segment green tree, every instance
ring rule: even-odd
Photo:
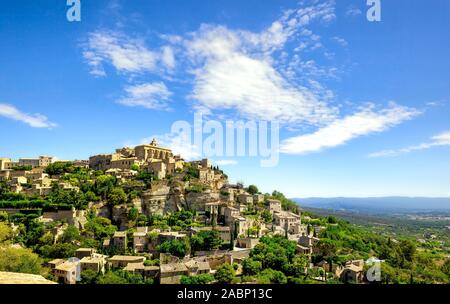
[[[52,245],[54,240],[54,237],[52,233],[50,232],[46,232],[39,240],[39,245]]]
[[[67,162],[54,162],[56,163],[49,164],[45,169],[45,173],[49,174],[50,175],[60,175],[64,173],[70,173],[74,171],[73,163]]]
[[[248,190],[247,188],[248,193],[253,195],[258,193],[259,191],[256,185],[249,185]]]
[[[8,225],[4,222],[0,222],[0,245],[10,241],[13,237],[13,232],[10,226]]]
[[[68,225],[68,226],[64,231],[60,239],[61,242],[64,243],[70,243],[74,244],[76,242],[80,240],[80,233],[78,229],[73,225]]]
[[[338,222],[336,218],[333,216],[328,216],[327,218],[327,222],[331,224],[336,224]]]
[[[166,241],[161,244],[157,247],[157,250],[164,253],[169,253],[175,256],[180,257],[185,257],[190,251],[190,245],[187,239],[181,239],[183,240],[175,239],[174,240]]]
[[[264,222],[268,224],[271,223],[272,223],[273,219],[271,212],[267,210],[264,210],[261,214],[262,219],[263,217]]]
[[[128,280],[119,275],[114,272],[110,271],[105,274],[105,275],[98,277],[97,281],[95,282],[98,284],[107,284],[111,285],[122,284],[128,284]]]
[[[339,246],[337,242],[333,240],[324,238],[319,241],[318,246],[317,244],[318,249],[323,256],[332,256],[336,254]]]
[[[257,277],[257,279],[258,283],[263,284],[286,284],[287,282],[287,278],[283,272],[275,270],[269,268],[262,271]]]
[[[69,243],[56,243],[58,244],[46,245],[45,245],[39,248],[39,252],[42,257],[47,258],[53,259],[60,258],[68,258],[73,257],[77,248],[78,247],[74,245]]]
[[[410,240],[401,240],[399,244],[400,250],[405,260],[412,263],[414,255],[416,251],[416,247],[414,243]]]
[[[96,202],[100,200],[100,198],[92,191],[90,190],[85,193],[85,197],[86,201],[91,202]]]
[[[106,199],[107,195],[117,182],[115,177],[114,176],[106,175],[98,175],[95,181],[94,188],[97,195],[101,196],[102,199]]]
[[[10,246],[0,246],[0,271],[9,272],[14,272],[36,274],[40,274],[42,261],[40,257],[29,249],[12,247]]]
[[[251,258],[248,258],[244,260],[243,265],[243,271],[245,275],[255,275],[259,273],[262,269],[262,263]]]
[[[139,214],[138,209],[133,207],[134,208],[129,209],[128,214],[128,219],[132,221],[135,221],[137,219],[138,215]]]
[[[3,211],[0,211],[0,222],[6,222],[8,219],[8,213]]]
[[[259,244],[255,246],[250,253],[250,257],[262,263],[263,268],[271,268],[275,270],[282,270],[284,265],[290,263],[295,255],[296,251],[296,241],[290,241],[282,236],[277,235],[272,237],[266,236],[261,237]]]
[[[84,234],[88,237],[94,238],[98,241],[102,241],[107,238],[111,237],[117,229],[117,227],[111,224],[111,220],[103,217],[92,216],[85,225]]]
[[[447,258],[441,267],[441,271],[445,274],[450,278],[450,259],[448,258]]]
[[[108,204],[112,206],[123,204],[127,202],[127,196],[123,189],[119,187],[113,187],[107,194],[107,196]]]
[[[194,235],[191,239],[191,244],[192,250],[197,251],[204,251],[202,250],[208,251],[217,249],[221,246],[223,242],[218,231],[216,230],[210,230],[208,231],[201,231]]]
[[[95,284],[99,276],[100,275],[96,272],[92,270],[85,270],[80,273],[81,280],[81,284]]]
[[[222,264],[216,271],[214,275],[214,278],[221,284],[228,284],[232,282],[235,277],[235,271],[232,265],[228,264]]]

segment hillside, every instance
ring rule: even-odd
[[[292,200],[303,206],[308,207],[338,210],[374,214],[397,213],[406,213],[421,212],[425,211],[429,212],[433,211],[444,212],[450,215],[450,198],[437,198],[415,197],[377,197],[359,198],[338,197],[334,198],[292,198]]]

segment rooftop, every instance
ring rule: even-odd
[[[113,236],[114,237],[126,237],[127,234],[126,231],[116,231]]]
[[[0,272],[0,284],[57,284],[57,283],[50,281],[39,275],[29,274],[20,273],[4,272]]]
[[[77,252],[90,252],[94,250],[93,248],[80,248],[75,251]]]
[[[145,257],[139,256],[127,256],[115,255],[108,260],[111,261],[140,261],[138,260],[144,261],[145,259]]]
[[[161,273],[180,272],[185,271],[189,270],[188,269],[184,263],[172,263],[168,264],[163,264],[160,266],[161,270]]]
[[[77,267],[77,263],[73,262],[65,261],[67,262],[65,262],[61,264],[57,265],[55,269],[59,270],[68,271],[72,271],[74,267]]]

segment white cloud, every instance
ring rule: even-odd
[[[236,165],[239,163],[235,160],[218,160],[214,162],[216,163],[216,164],[220,166]]]
[[[149,109],[168,109],[168,104],[169,98],[172,94],[167,88],[165,84],[161,82],[156,82],[152,83],[147,83],[136,85],[129,86],[125,88],[127,95],[116,101],[120,104],[133,107],[140,106]]]
[[[164,46],[162,49],[162,53],[161,58],[162,62],[169,68],[171,68],[171,69],[175,67],[175,58],[173,50],[170,46]]]
[[[302,135],[289,138],[285,140],[281,143],[280,152],[288,154],[304,154],[342,145],[355,138],[373,133],[382,132],[404,121],[411,119],[419,114],[415,109],[399,106],[395,104],[391,104],[388,108],[377,110],[371,105],[361,111],[343,118],[336,120],[327,126],[322,128],[311,134]]]
[[[316,125],[325,123],[333,120],[337,114],[337,110],[329,105],[310,89],[292,82],[279,72],[274,59],[271,55],[274,51],[281,49],[291,37],[300,32],[304,32],[304,27],[314,21],[328,22],[334,19],[334,6],[327,2],[319,5],[289,11],[265,30],[259,33],[255,33],[241,30],[232,30],[222,26],[202,25],[198,31],[190,34],[190,38],[183,41],[192,65],[192,72],[195,78],[193,92],[191,96],[197,103],[197,107],[208,112],[216,110],[235,110],[244,117],[252,119],[273,120],[279,120],[286,124],[303,123]],[[309,70],[313,66],[313,62],[308,65],[298,59],[296,66],[303,64],[304,70]],[[308,39],[317,43],[320,37],[309,32]],[[295,72],[291,70],[290,76]]]
[[[361,15],[362,13],[362,11],[360,9],[353,6],[349,6],[346,11],[346,15],[350,16],[354,16]]]
[[[173,68],[175,61],[170,48],[164,47],[160,50],[149,50],[142,39],[134,39],[117,32],[107,31],[97,31],[89,34],[88,40],[84,47],[83,55],[91,69],[90,73],[96,76],[105,76],[104,63],[110,63],[118,72],[129,73],[156,72],[162,67],[169,68]]]
[[[39,114],[30,114],[24,113],[12,105],[0,103],[0,116],[6,117],[11,119],[25,123],[32,127],[37,128],[52,128],[57,126],[56,124],[48,120],[46,116]]]
[[[155,138],[160,146],[167,147],[171,149],[175,155],[180,155],[184,159],[189,161],[192,160],[196,160],[201,157],[200,150],[196,145],[192,144],[190,138],[186,137],[186,134],[178,133],[168,133],[160,135],[156,135],[146,138],[141,141],[141,144],[152,142],[150,141]]]
[[[232,115],[236,113],[247,119],[277,120],[290,130],[313,126],[319,130],[311,134],[288,138],[283,142],[282,153],[302,154],[340,145],[360,136],[383,131],[416,115],[416,110],[395,105],[379,110],[370,107],[344,117],[339,113],[339,106],[334,103],[335,95],[320,82],[325,79],[336,78],[341,69],[334,67],[319,66],[317,61],[307,57],[309,53],[319,49],[329,57],[333,55],[322,45],[321,37],[307,28],[315,23],[327,23],[335,19],[335,1],[313,1],[314,5],[285,11],[282,16],[259,33],[217,25],[201,25],[198,30],[184,35],[159,35],[165,45],[156,50],[149,50],[141,40],[129,38],[115,32],[96,32],[90,34],[88,45],[85,49],[84,56],[92,68],[91,73],[102,77],[106,74],[103,68],[104,63],[111,63],[119,72],[131,73],[167,71],[165,81],[193,79],[190,97],[194,108],[208,114],[224,115],[223,110]],[[148,83],[126,87],[126,95],[117,102],[130,106],[140,106],[153,109],[166,108],[171,93],[162,82]],[[190,159],[198,150],[189,143],[181,142],[173,135],[162,135],[162,141]],[[172,74],[174,67],[181,67],[189,74],[176,75]],[[335,36],[331,39],[344,46],[348,44],[344,38]],[[354,9],[348,14],[357,14],[359,9]],[[292,53],[287,49],[297,46]]]
[[[396,156],[416,151],[429,149],[434,147],[443,146],[450,146],[450,131],[447,131],[440,134],[436,135],[432,137],[430,142],[423,143],[416,145],[410,146],[405,148],[389,150],[385,150],[369,154],[369,157],[383,157]]]
[[[331,38],[331,39],[339,44],[344,47],[348,45],[348,42],[344,39],[343,38],[338,36],[335,36]]]

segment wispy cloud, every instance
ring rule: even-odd
[[[276,64],[277,60],[272,54],[276,51],[281,50],[289,40],[305,30],[305,27],[315,21],[320,22],[329,22],[335,18],[333,5],[327,2],[316,6],[304,7],[300,9],[286,11],[280,19],[275,21],[266,29],[260,32],[252,32],[241,30],[233,30],[224,26],[208,25],[202,25],[199,30],[190,34],[190,38],[184,39],[184,45],[193,67],[194,81],[194,86],[191,98],[195,100],[199,108],[209,111],[220,110],[234,110],[246,118],[270,120],[280,120],[287,124],[304,123],[316,125],[331,121],[337,113],[335,108],[331,107],[309,88],[294,83],[280,72],[280,67]],[[305,62],[297,60],[287,72],[291,77],[295,73],[293,66],[300,66],[306,70],[311,70],[311,65],[315,67],[314,62]],[[311,33],[307,33],[308,40],[317,43],[320,37]]]
[[[107,76],[103,65],[109,63],[118,71],[124,73],[130,73],[155,72],[162,68],[171,68],[175,65],[173,55],[168,48],[152,50],[146,47],[144,40],[139,38],[131,38],[121,33],[112,31],[97,31],[89,34],[88,40],[83,49],[83,55],[91,69],[90,73],[96,76]]]
[[[337,36],[332,37],[331,39],[339,44],[344,47],[348,45],[348,43],[344,38]]]
[[[346,11],[346,15],[350,16],[354,16],[361,15],[362,13],[362,11],[358,8],[352,5],[353,6],[349,6]]]
[[[300,8],[285,10],[280,17],[261,31],[256,32],[213,24],[203,24],[195,31],[178,35],[159,35],[163,47],[148,49],[142,39],[134,39],[115,32],[98,31],[90,34],[84,55],[92,69],[94,75],[105,76],[104,64],[109,63],[120,72],[131,74],[146,72],[159,74],[168,85],[181,79],[183,83],[192,86],[186,100],[194,110],[201,110],[204,114],[215,115],[222,117],[236,115],[246,119],[277,120],[285,127],[294,130],[308,128],[316,131],[311,134],[295,136],[283,141],[282,152],[292,154],[302,154],[344,144],[353,139],[367,134],[384,131],[395,125],[412,118],[418,113],[415,109],[394,105],[380,110],[372,106],[362,110],[346,109],[346,117],[341,113],[333,91],[327,88],[325,80],[339,77],[340,67],[326,66],[310,54],[317,51],[326,56],[334,56],[326,48],[325,41],[331,41],[310,30],[320,24],[328,24],[335,19],[335,1],[312,1],[312,5],[301,4]],[[171,93],[164,82],[153,82],[131,85],[125,88],[126,94],[117,102],[129,106],[139,106],[152,109],[166,109]],[[335,36],[330,39],[343,46],[348,46],[347,41],[342,37]],[[163,139],[169,144],[181,147],[171,135]],[[350,7],[346,14],[355,15],[362,13],[359,9]],[[189,143],[187,154],[193,154]]]
[[[369,157],[390,157],[422,150],[426,150],[434,147],[443,146],[450,146],[450,131],[447,131],[434,136],[433,136],[429,142],[422,143],[417,145],[410,146],[405,148],[388,150],[385,150],[369,154]]]
[[[136,85],[127,86],[125,89],[126,95],[118,100],[117,99],[117,103],[127,106],[134,107],[140,106],[149,109],[168,109],[168,104],[169,98],[172,94],[163,82],[155,82],[153,83],[147,83]]]
[[[0,116],[1,116],[18,121],[25,123],[34,128],[52,128],[57,126],[56,124],[48,120],[46,116],[39,114],[29,114],[22,112],[14,106],[9,104],[0,103]]]
[[[288,154],[304,154],[342,145],[353,139],[370,134],[384,131],[404,121],[411,119],[420,113],[414,109],[396,105],[391,103],[390,107],[380,110],[375,110],[373,105],[369,105],[366,109],[341,119],[336,120],[328,126],[321,128],[314,133],[292,137],[285,140],[281,143],[280,152]]]
[[[220,166],[238,165],[238,161],[234,160],[219,160],[215,161],[215,163]]]

